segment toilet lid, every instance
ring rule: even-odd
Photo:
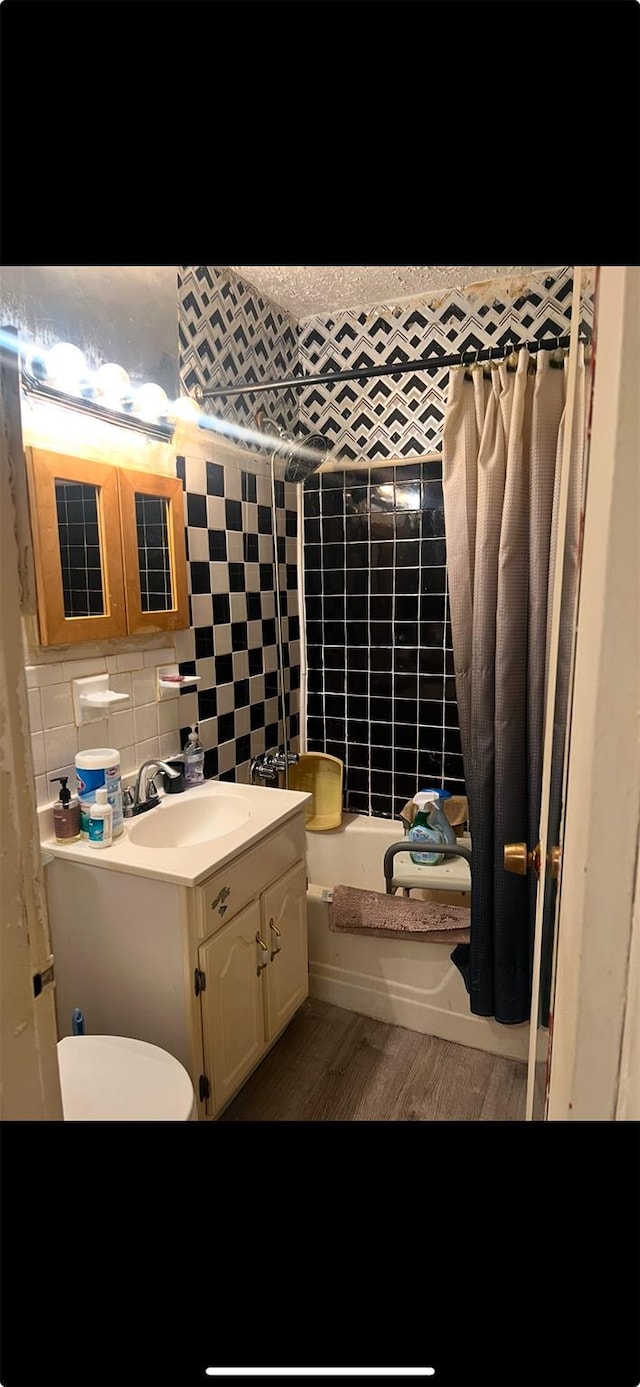
[[[194,1092],[187,1070],[167,1051],[146,1042],[124,1037],[104,1035],[64,1037],[57,1046],[64,1120],[115,1121],[158,1121],[189,1120],[194,1104]]]

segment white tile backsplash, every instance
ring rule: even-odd
[[[198,722],[198,701],[196,692],[190,692],[185,694],[180,694],[179,711],[180,727],[192,726]]]
[[[235,704],[235,698],[234,687],[232,683],[228,683],[218,687],[217,694],[217,712],[218,716],[233,711]]]
[[[27,686],[29,688],[41,688],[47,685],[58,683],[62,681],[63,677],[63,673],[62,664],[46,664],[34,666],[27,665],[25,670]]]
[[[179,714],[179,697],[174,699],[168,699],[158,704],[158,718],[159,732],[161,736],[170,732],[176,731],[180,727]]]
[[[109,687],[112,691],[125,694],[132,700],[132,673],[116,673],[110,675],[109,683]]]
[[[204,459],[191,456],[187,456],[185,460],[186,491],[202,495],[207,495],[206,463]]]
[[[117,673],[124,673],[139,670],[143,668],[144,660],[143,652],[133,652],[131,653],[124,653],[117,656]]]
[[[212,625],[212,600],[210,594],[196,594],[191,597],[193,623],[194,627],[207,626]],[[193,630],[192,633],[194,642],[193,653],[187,656],[179,656],[179,660],[188,659],[193,659],[195,655],[195,636]]]
[[[42,709],[42,718],[44,727],[49,729],[58,727],[75,722],[71,690],[69,682],[47,686],[41,690],[40,694]]]
[[[123,746],[127,746],[135,742],[134,713],[130,710],[112,713],[108,719],[108,744],[119,749]]]
[[[143,660],[144,668],[154,668],[158,666],[173,663],[176,661],[174,646],[171,646],[144,653]]]
[[[83,724],[77,729],[78,739],[78,751],[85,751],[100,747],[110,747],[108,718],[101,718]]]
[[[78,730],[73,723],[46,730],[44,734],[46,768],[63,765],[73,764],[78,747]]]
[[[136,763],[138,768],[146,761],[159,756],[159,738],[156,736],[135,744]]]
[[[178,731],[175,731],[159,736],[160,755],[162,759],[167,760],[180,754],[180,739]]]
[[[28,697],[30,728],[32,733],[41,731],[43,726],[42,719],[41,694],[39,688],[32,688],[28,690]]]
[[[61,677],[65,680],[70,680],[88,677],[106,672],[106,657],[96,657],[81,660],[67,661],[63,662],[62,669],[63,673]]]
[[[209,561],[209,540],[208,531],[205,527],[199,528],[192,526],[189,531],[189,561]]]
[[[136,670],[133,675],[133,699],[134,707],[151,704],[156,699],[157,691],[157,676],[155,668],[149,669]]]
[[[191,627],[190,629],[176,632],[174,637],[175,643],[176,662],[186,662],[195,659],[195,632]],[[208,609],[209,619],[202,624],[211,625],[211,603],[209,598],[209,604]],[[192,601],[198,600],[195,597]]]
[[[231,770],[235,765],[235,741],[231,741],[223,744],[219,747],[218,766],[219,773]]]
[[[157,704],[154,703],[136,707],[134,711],[135,741],[137,743],[144,741],[151,737],[158,737],[158,717]]]
[[[31,735],[33,761],[34,765],[34,773],[36,776],[44,773],[45,769],[44,740],[44,736],[42,732],[38,732]]]

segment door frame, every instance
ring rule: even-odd
[[[629,964],[640,950],[640,908],[636,894],[640,832],[640,741],[637,730],[640,699],[640,470],[637,447],[640,436],[640,267],[601,267],[598,293],[594,385],[573,693],[570,720],[571,734],[558,921],[553,1034],[547,1114],[548,1120],[633,1120],[640,1117],[639,1072],[640,989]]]

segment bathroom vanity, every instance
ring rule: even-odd
[[[282,1032],[308,994],[305,835],[304,808],[308,794],[208,781],[125,823],[124,833],[107,849],[95,850],[84,840],[65,845],[50,840],[43,820],[42,845],[53,857],[47,868],[47,893],[55,968],[59,1036],[70,1035],[73,1008],[83,1011],[87,1033],[121,1035],[154,1043],[178,1058],[191,1074],[201,1119],[214,1118],[224,1109]]]

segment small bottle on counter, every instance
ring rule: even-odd
[[[110,846],[112,842],[113,816],[113,810],[111,805],[108,801],[108,793],[106,788],[98,788],[95,793],[95,801],[91,806],[89,814],[89,829],[88,840],[90,845],[95,848],[104,848]]]
[[[58,782],[62,785],[59,797],[53,807],[54,836],[58,842],[68,842],[75,841],[81,837],[81,830],[80,807],[78,799],[73,797],[67,786],[68,776],[52,778],[51,783]]]
[[[184,751],[184,768],[185,784],[190,785],[201,784],[204,780],[204,751],[198,737],[197,727],[191,727]]]

